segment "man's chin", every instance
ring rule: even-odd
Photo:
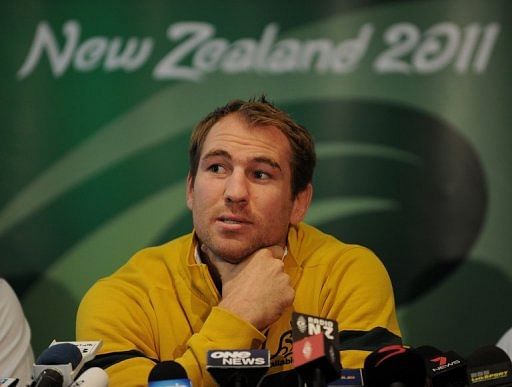
[[[239,264],[244,261],[247,257],[248,256],[240,257],[235,257],[237,258],[223,256],[219,256],[219,259],[221,259],[224,261],[234,265]]]
[[[258,249],[252,248],[245,248],[235,247],[231,248],[224,246],[217,249],[215,246],[210,248],[210,249],[218,259],[221,259],[229,263],[234,264],[238,264],[244,261],[248,257]]]
[[[220,253],[215,255],[220,259],[232,264],[238,264],[244,261],[251,253],[240,252],[240,253],[236,252],[232,252],[220,251]]]

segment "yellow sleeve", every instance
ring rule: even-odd
[[[182,329],[189,328],[183,325],[184,318],[182,310],[174,309],[175,321],[170,315],[164,324],[161,316],[157,316],[152,299],[139,288],[130,284],[118,282],[114,278],[100,281],[90,289],[82,301],[78,311],[76,332],[77,340],[102,340],[103,344],[100,353],[103,364],[108,364],[109,357],[114,362],[105,369],[109,375],[110,386],[146,386],[149,374],[156,361],[173,360],[181,364],[185,369],[194,386],[215,385],[205,369],[206,353],[209,349],[234,349],[259,347],[265,338],[256,328],[220,307],[213,307],[199,331],[191,335],[181,344],[173,344],[170,353],[162,353],[162,342],[174,342]],[[141,354],[133,357],[123,357],[128,351]]]
[[[192,336],[187,344],[188,348],[184,355],[176,359],[177,362],[183,365],[187,372],[187,374],[194,384],[199,386],[202,381],[205,385],[212,386],[216,385],[206,370],[206,354],[208,350],[215,349],[236,349],[259,348],[265,337],[256,328],[224,309],[218,307],[214,307],[209,315],[200,331]]]
[[[77,315],[76,334],[77,341],[88,340],[102,340],[103,344],[99,353],[94,361],[96,362],[101,358],[104,362],[97,364],[105,368],[109,376],[109,386],[146,386],[149,373],[155,363],[152,359],[157,360],[157,355],[150,316],[144,312],[147,306],[143,303],[136,303],[137,299],[144,300],[142,293],[137,287],[124,284],[119,281],[108,279],[98,281],[85,295],[79,307]],[[137,352],[141,355],[132,357],[124,356],[128,351]]]
[[[396,316],[394,297],[391,282],[387,272],[380,260],[368,249],[359,246],[355,246],[343,254],[343,259],[336,261],[322,291],[321,297],[323,301],[322,312],[327,318],[337,320],[339,324],[341,352],[341,361],[344,368],[363,368],[365,357],[374,350],[391,343],[395,344],[401,342],[401,335]]]

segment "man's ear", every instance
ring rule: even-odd
[[[308,184],[306,188],[302,191],[298,193],[294,200],[293,205],[292,212],[290,218],[290,223],[293,225],[300,223],[304,218],[308,210],[312,200],[313,193],[313,189],[312,184]]]
[[[193,204],[193,191],[194,179],[190,173],[189,171],[187,178],[187,182],[186,197],[187,207],[191,210],[192,210]]]

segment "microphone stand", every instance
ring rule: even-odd
[[[312,387],[324,387],[327,385],[325,381],[325,377],[321,369],[315,367],[313,377]]]

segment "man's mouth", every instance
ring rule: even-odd
[[[218,218],[218,220],[226,224],[240,224],[249,223],[246,219],[238,217],[226,216],[222,216]]]
[[[242,223],[242,222],[230,219],[221,219],[222,222],[229,224],[238,224]]]

